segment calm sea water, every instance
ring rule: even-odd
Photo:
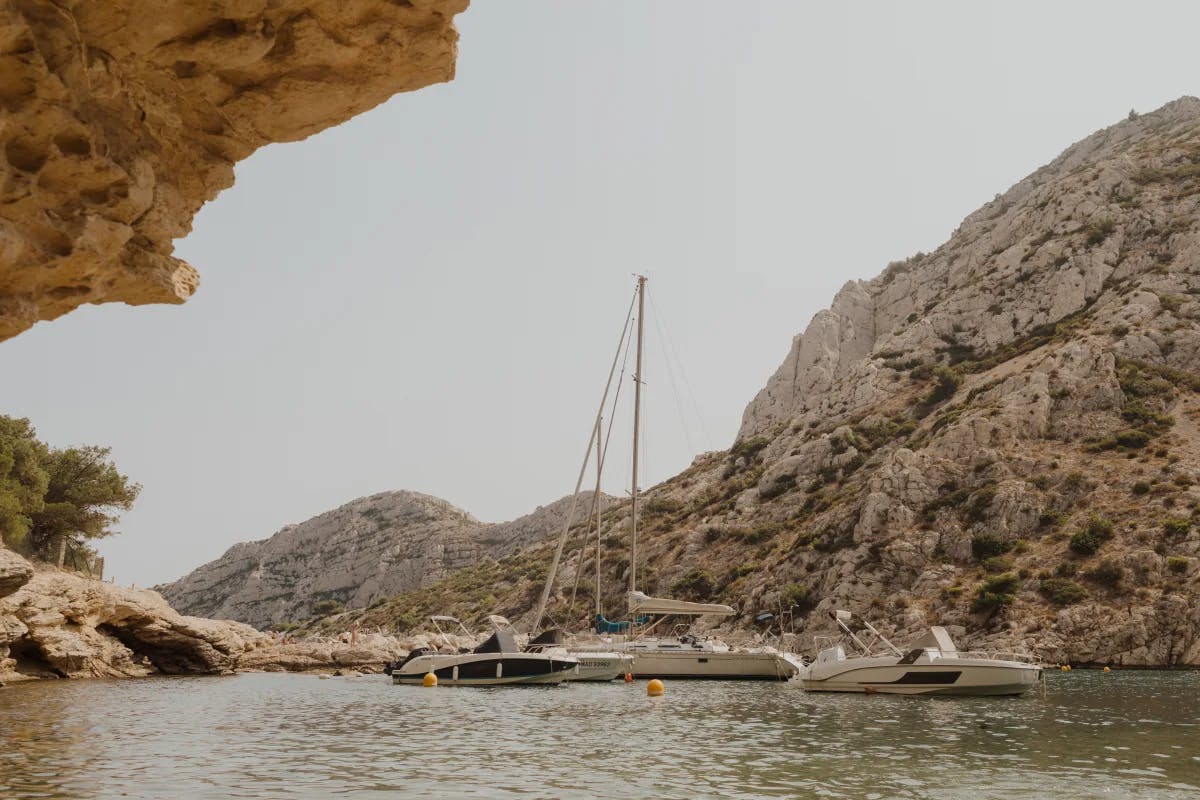
[[[106,682],[57,682],[0,689],[0,798],[540,797],[739,798],[793,797],[964,798],[1200,798],[1200,673],[1078,672],[1051,675],[1046,693],[1019,698],[922,698],[850,695],[809,695],[794,685],[670,681],[665,698],[646,698],[644,683],[511,688],[394,687],[381,676],[319,680],[314,676],[267,674],[217,678],[163,678]]]

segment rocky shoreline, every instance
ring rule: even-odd
[[[355,634],[351,640],[285,642],[243,623],[184,616],[175,611],[156,591],[123,587],[26,561],[11,551],[0,549],[0,685],[37,679],[143,677],[151,675],[215,675],[249,671],[343,671],[374,672],[405,651],[397,639],[376,634]]]

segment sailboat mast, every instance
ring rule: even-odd
[[[595,612],[598,617],[602,613],[601,602],[601,512],[600,503],[604,448],[602,444],[596,447],[596,484],[593,499],[595,513],[596,535],[595,570]],[[602,443],[602,419],[597,421],[597,441]]]
[[[641,394],[643,362],[645,290],[646,277],[638,275],[638,298],[636,368],[634,379],[635,390],[633,436],[631,507],[631,554],[629,576],[629,592],[636,591],[637,554],[638,490],[638,472]]]

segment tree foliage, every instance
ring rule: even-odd
[[[44,444],[37,440],[35,432],[28,419],[0,416],[0,538],[11,547],[20,548],[33,524],[31,515],[42,510],[44,497],[49,483],[49,475],[43,465],[48,453]]]
[[[114,534],[111,527],[120,512],[130,509],[141,488],[119,472],[111,460],[109,448],[88,446],[54,449],[39,441],[28,420],[0,416],[0,535],[6,545],[26,555],[47,560],[56,558],[59,545],[65,541],[71,552],[87,552],[86,542]]]

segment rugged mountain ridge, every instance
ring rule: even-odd
[[[363,497],[302,523],[287,526],[268,539],[234,545],[220,558],[171,583],[156,588],[176,609],[198,616],[236,620],[260,627],[308,618],[323,600],[353,608],[361,608],[381,598],[424,586],[485,557],[497,558],[541,540],[560,530],[571,503],[567,497],[511,522],[486,524],[439,498],[415,492],[395,491]],[[591,493],[584,494],[579,501],[580,515],[591,506]]]
[[[395,94],[453,78],[458,41],[452,18],[467,7],[468,0],[258,0],[117,0],[113,2],[0,0],[0,321],[0,341],[87,303],[182,303],[198,288],[198,274],[192,266],[172,256],[173,240],[186,234],[200,206],[234,183],[233,165],[267,143],[299,140],[374,107]]]
[[[893,263],[872,281],[850,281],[794,342],[786,360],[746,409],[737,441],[727,453],[708,454],[649,493],[645,518],[643,589],[697,599],[719,599],[740,609],[733,626],[747,628],[759,611],[780,612],[803,640],[830,627],[827,611],[843,607],[875,618],[901,639],[928,624],[947,624],[965,645],[1034,648],[1051,660],[1149,666],[1200,665],[1200,487],[1200,229],[1200,99],[1187,97],[1095,133],[970,215],[938,250]],[[439,583],[350,616],[375,624],[408,623],[437,603],[459,598],[457,613],[528,613],[548,550],[543,546],[458,572]],[[628,513],[623,505],[607,513],[605,609],[620,613],[625,566],[620,556]],[[588,603],[569,609],[565,590],[550,612],[575,627],[587,624]],[[564,578],[588,566],[576,542]]]

